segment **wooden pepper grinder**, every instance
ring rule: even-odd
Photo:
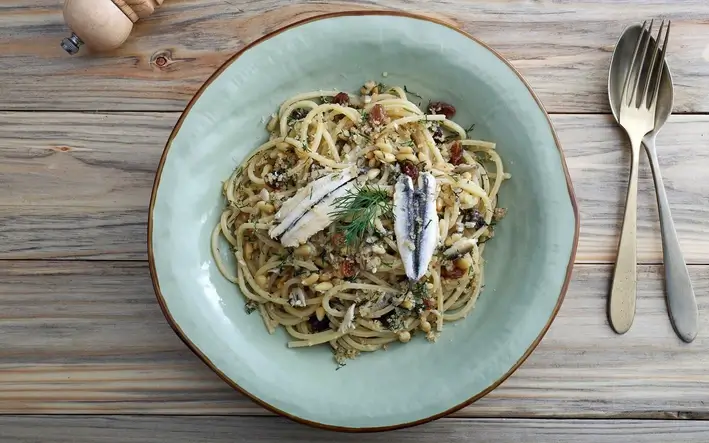
[[[63,11],[65,21],[72,31],[72,35],[61,42],[61,46],[70,54],[76,54],[79,50],[81,45],[85,44],[92,49],[98,51],[103,51],[117,48],[127,39],[135,22],[151,15],[165,0],[65,0]]]

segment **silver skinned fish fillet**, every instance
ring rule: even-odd
[[[273,219],[277,223],[269,232],[270,238],[280,238],[281,243],[287,247],[294,247],[305,242],[310,237],[316,233],[328,227],[334,221],[330,214],[333,209],[333,204],[335,199],[343,196],[354,187],[356,178],[356,169],[350,168],[342,171],[324,176],[305,187],[284,203]]]
[[[414,189],[413,180],[408,176],[402,174],[395,186],[394,201],[395,231],[399,252],[408,278],[416,282],[426,273],[438,241],[438,219],[435,206],[436,196],[436,180],[430,173],[424,173],[419,176],[418,189]]]

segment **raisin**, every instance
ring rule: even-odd
[[[431,310],[436,308],[436,301],[432,298],[424,298],[423,301],[423,303],[425,307],[427,310]]]
[[[428,108],[428,112],[431,114],[443,114],[447,119],[451,119],[455,115],[456,111],[454,106],[444,102],[430,102]]]
[[[402,173],[410,177],[415,184],[418,179],[419,175],[419,171],[417,167],[412,162],[407,160],[400,163],[400,168]]]
[[[458,279],[462,277],[464,275],[465,271],[457,267],[453,267],[450,269],[444,267],[441,271],[441,277],[445,279]]]
[[[369,121],[374,125],[381,125],[388,118],[382,105],[376,103],[371,109],[369,113]]]
[[[338,232],[334,234],[333,235],[331,239],[332,243],[335,247],[339,247],[344,246],[345,242],[345,238],[344,234]]]
[[[322,332],[328,329],[330,321],[326,316],[321,320],[316,319],[318,318],[314,314],[309,317],[308,322],[313,333],[317,333],[318,332]]]
[[[449,162],[454,165],[459,165],[462,161],[462,153],[463,151],[461,143],[458,140],[452,143],[450,150],[450,158]]]
[[[340,92],[334,96],[332,102],[339,105],[343,105],[344,106],[349,104],[349,96],[348,94],[344,92]]]
[[[356,273],[356,264],[354,260],[348,258],[343,260],[340,266],[340,271],[343,278],[348,278],[353,277]]]

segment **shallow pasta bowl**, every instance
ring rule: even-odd
[[[151,272],[157,298],[170,324],[189,347],[226,381],[266,408],[305,423],[338,430],[382,430],[414,425],[446,415],[484,396],[501,383],[528,357],[549,327],[560,306],[570,278],[578,237],[578,213],[561,148],[544,108],[518,73],[499,55],[469,35],[435,20],[403,13],[383,12],[353,12],[319,16],[281,29],[248,46],[224,64],[196,94],[173,130],[161,159],[152,194],[149,221],[149,255]],[[456,121],[475,124],[475,138],[494,141],[512,179],[504,182],[499,203],[509,211],[486,250],[486,286],[472,314],[446,329],[435,345],[423,339],[360,357],[336,371],[329,348],[288,349],[285,331],[269,336],[259,316],[246,314],[240,291],[220,274],[210,253],[210,234],[224,207],[220,184],[266,137],[265,122],[283,100],[305,91],[321,89],[356,90],[368,79],[406,86],[424,98],[453,102],[458,109]]]

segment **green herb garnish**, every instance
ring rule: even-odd
[[[330,215],[334,216],[334,221],[339,223],[344,234],[346,244],[352,248],[363,242],[368,232],[374,231],[374,220],[380,216],[388,216],[393,211],[391,198],[387,192],[377,187],[363,186],[365,187],[356,187],[354,191],[350,191],[344,196],[335,199],[334,204],[335,209]]]
[[[470,133],[474,130],[475,126],[474,122],[473,124],[466,129],[465,130],[467,136],[470,137]]]

